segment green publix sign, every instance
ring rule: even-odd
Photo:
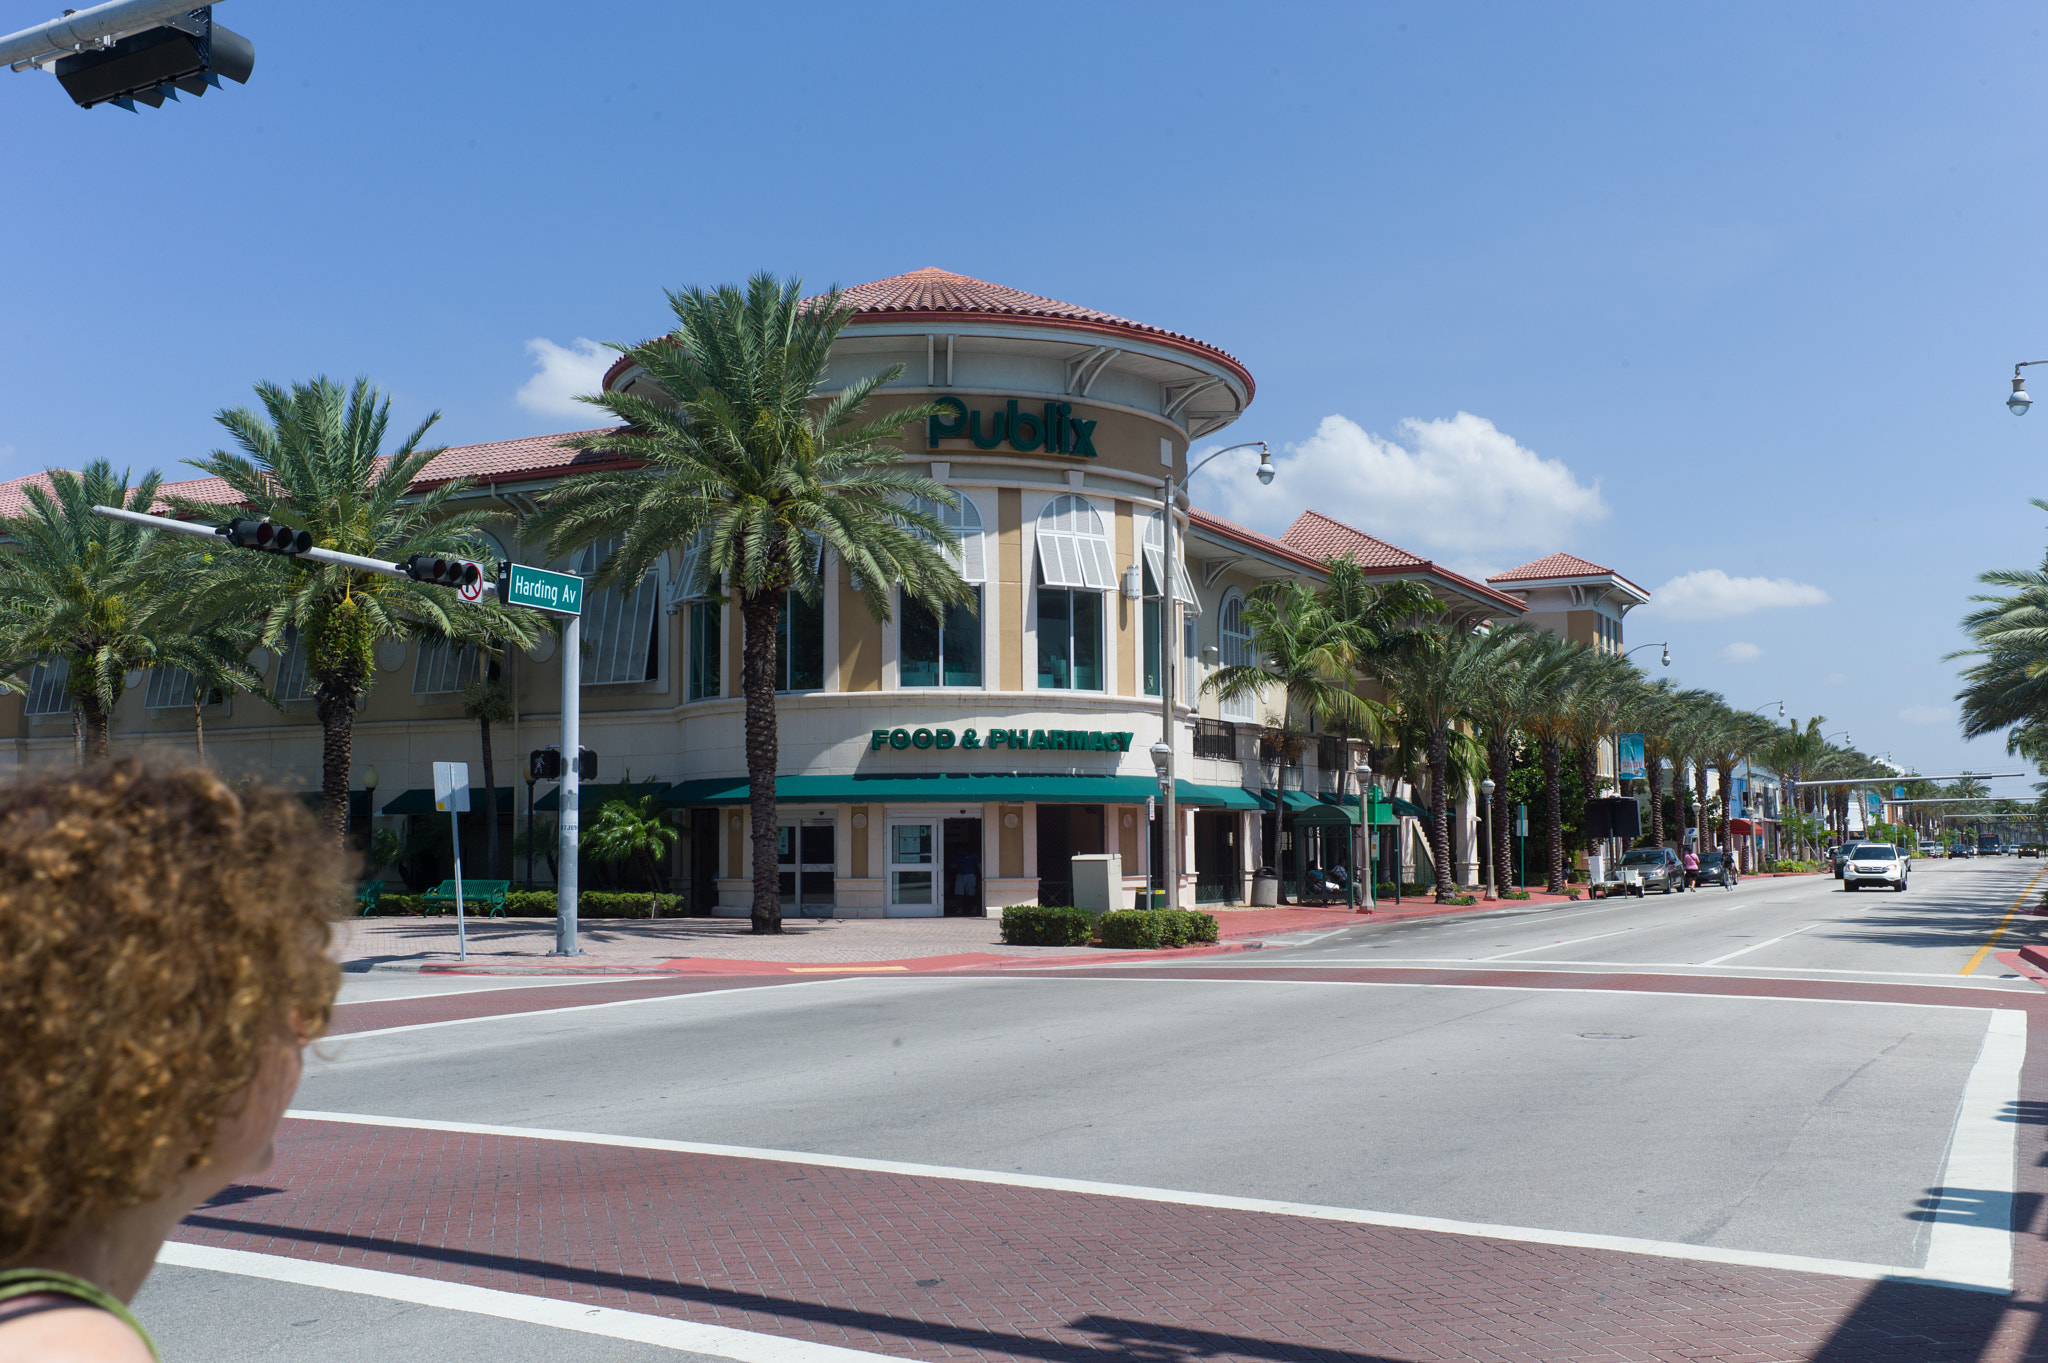
[[[966,728],[957,735],[952,728],[900,728],[871,730],[871,752],[883,749],[990,750],[998,749],[1109,752],[1129,752],[1133,733],[1055,729],[991,728],[984,735],[975,728]]]
[[[941,440],[965,437],[978,449],[991,450],[1005,444],[1020,452],[1040,451],[1077,457],[1099,457],[1091,439],[1097,422],[1073,417],[1071,403],[1046,402],[1036,409],[1022,409],[1018,400],[1009,398],[1004,407],[986,415],[979,409],[970,410],[958,397],[938,397],[932,404],[944,410],[927,418],[927,448],[937,449]]]

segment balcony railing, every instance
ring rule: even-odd
[[[1237,755],[1237,726],[1232,722],[1202,718],[1196,720],[1193,738],[1194,757],[1234,761]]]

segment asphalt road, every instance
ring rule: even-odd
[[[1758,1254],[1913,1267],[1927,1261],[1936,1217],[1925,1210],[1963,1133],[1964,1087],[1985,1047],[1989,1012],[1946,992],[1930,1005],[1613,986],[1614,974],[1874,983],[2039,993],[1993,954],[2034,939],[2034,920],[2007,916],[2019,899],[2038,897],[2038,863],[1920,863],[1908,892],[1844,892],[1828,878],[1757,880],[1740,888],[1350,928],[1131,979],[1096,970],[1011,971],[994,977],[867,977],[546,1011],[332,1038],[309,1060],[297,1110],[701,1143],[1239,1197]],[[153,1278],[137,1309],[159,1329],[167,1358],[373,1360],[400,1346],[517,1360],[560,1357],[562,1332],[541,1326],[187,1267]],[[1381,967],[1586,973],[1588,987],[1474,987],[1370,978]],[[351,977],[348,1002],[519,987],[520,981]],[[569,1351],[593,1358],[675,1357],[674,1349],[594,1339]]]

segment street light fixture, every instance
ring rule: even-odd
[[[1178,908],[1179,849],[1177,831],[1177,806],[1173,764],[1175,644],[1179,636],[1178,555],[1175,543],[1175,516],[1179,490],[1186,480],[1177,483],[1170,473],[1163,483],[1162,511],[1163,537],[1162,567],[1166,580],[1159,584],[1161,595],[1160,626],[1160,674],[1162,741],[1151,749],[1159,774],[1163,821],[1161,870],[1169,908]],[[1256,475],[1262,485],[1271,485],[1275,473],[1266,441],[1250,441],[1215,450],[1187,470],[1188,479],[1218,457],[1238,450],[1256,448],[1261,452]]]
[[[1370,821],[1370,808],[1367,801],[1367,787],[1372,775],[1372,768],[1362,752],[1356,760],[1355,769],[1359,802],[1361,838],[1357,865],[1351,878],[1352,904],[1356,909],[1359,881],[1363,876],[1367,887],[1366,912],[1373,912],[1376,908],[1375,900],[1377,872],[1373,856],[1377,834],[1376,827]]]
[[[2048,361],[2029,361],[2015,364],[2012,385],[2012,391],[2006,401],[2009,410],[2016,416],[2024,415],[2031,405],[2032,400],[2025,390],[2021,369],[2032,365],[2048,363]]]
[[[1641,645],[1636,648],[1627,650],[1622,656],[1626,658],[1634,652],[1647,648],[1657,648],[1663,650],[1661,658],[1661,665],[1668,668],[1671,662],[1668,641]]]
[[[1490,866],[1482,897],[1489,900],[1497,899],[1496,886],[1499,871],[1497,851],[1491,836],[1491,820],[1492,798],[1498,786],[1488,777],[1479,784],[1482,797],[1482,834]]]

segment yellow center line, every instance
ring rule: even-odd
[[[1998,925],[1959,973],[1968,976],[1979,966],[2008,927],[2010,920],[2026,900],[2028,896],[2044,874],[2048,874],[2048,867],[2044,867],[2028,884],[2014,901]]]
[[[787,966],[787,973],[870,973],[907,971],[908,967],[899,965],[873,966],[851,965],[847,966]]]

